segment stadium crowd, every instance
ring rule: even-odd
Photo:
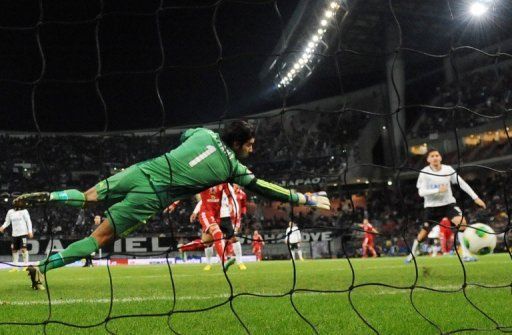
[[[92,137],[88,138],[73,136],[45,138],[39,145],[36,137],[15,137],[1,136],[0,148],[10,151],[9,159],[0,162],[1,188],[3,195],[0,216],[5,216],[12,193],[37,189],[66,188],[73,187],[82,188],[128,165],[154,156],[177,141],[177,136],[156,137],[138,136],[110,137]],[[301,228],[330,229],[338,235],[346,235],[357,241],[361,234],[356,226],[365,217],[369,217],[373,225],[381,233],[376,238],[376,246],[379,253],[390,254],[405,250],[404,233],[408,241],[414,236],[421,221],[423,200],[417,195],[414,179],[401,183],[402,198],[392,186],[387,187],[370,185],[350,194],[345,190],[332,187],[330,191],[333,210],[325,213],[297,209],[294,213],[294,219]],[[31,209],[36,235],[49,234],[49,228],[54,236],[82,237],[90,233],[94,216],[104,211],[101,207],[79,211],[70,208],[61,207],[47,211]],[[471,180],[471,184],[488,203],[488,209],[478,211],[473,207],[470,198],[461,203],[471,222],[488,222],[498,231],[502,231],[507,223],[507,215],[502,195],[504,180],[497,175],[489,175],[485,180],[479,179]],[[266,201],[250,194],[248,214],[244,219],[243,226],[247,233],[255,229],[266,231],[286,229],[290,218],[289,205]],[[198,236],[200,225],[190,225],[189,218],[194,206],[193,201],[186,201],[175,212],[157,217],[138,231],[139,235],[161,235],[181,237]],[[264,150],[250,161],[255,171],[268,172],[265,160],[271,159]],[[324,170],[316,169],[314,163],[309,167],[312,173],[317,175]],[[313,157],[314,150],[301,155],[318,161],[319,157]],[[275,128],[277,141],[285,141]],[[297,127],[296,132],[303,132],[304,128]],[[47,176],[59,176],[48,181]],[[330,169],[341,169],[333,164]],[[272,144],[263,142],[262,147]],[[259,131],[269,131],[265,127]],[[326,143],[319,139],[317,143]],[[321,152],[327,155],[331,152]]]
[[[446,107],[461,106],[470,109],[477,113],[472,113],[466,110],[460,109],[454,116],[453,120],[451,111],[431,109],[425,110],[418,119],[417,126],[414,126],[410,134],[412,138],[425,138],[434,133],[440,133],[447,132],[453,129],[455,124],[458,128],[471,128],[488,123],[493,120],[484,116],[494,116],[503,114],[505,110],[512,106],[512,71],[507,68],[498,75],[494,69],[471,72],[462,77],[458,84],[454,83],[448,83],[442,86],[437,86],[435,90],[435,95],[431,100],[430,105],[435,106]]]
[[[18,136],[0,135],[0,150],[6,153],[0,163],[0,216],[5,216],[13,195],[28,191],[73,188],[84,189],[132,164],[160,155],[179,144],[179,134],[172,135],[156,133],[151,135],[131,134],[101,136]],[[283,119],[279,116],[254,120],[257,131],[256,151],[247,163],[261,178],[281,182],[297,177],[339,175],[344,169],[349,146],[352,154],[358,150],[353,144],[360,130],[369,119],[365,114],[312,114],[305,112]],[[401,198],[392,187],[366,185],[351,195],[331,185],[330,193],[333,210],[329,213],[321,213],[308,210],[296,210],[294,218],[301,228],[331,229],[338,234],[358,237],[359,233],[355,225],[360,223],[364,217],[369,217],[373,225],[382,234],[376,237],[376,245],[379,252],[391,254],[405,248],[402,236],[409,240],[415,235],[422,216],[422,201],[418,196],[414,181],[401,182]],[[101,207],[79,211],[65,207],[46,211],[39,209],[31,210],[36,233],[49,235],[49,229],[54,236],[82,237],[90,233],[94,216],[103,212]],[[499,231],[506,227],[507,215],[500,192],[504,181],[492,174],[485,180],[474,180],[470,182],[490,205],[486,211],[476,211],[468,199],[463,203],[471,222],[481,221],[488,222]],[[286,229],[290,216],[289,205],[270,202],[250,195],[249,212],[243,223],[247,233],[255,229],[267,231]],[[186,201],[175,212],[157,217],[138,231],[139,235],[170,235],[169,221],[175,236],[198,236],[200,225],[191,225],[188,221],[194,205],[191,201]],[[471,104],[487,104],[488,100],[508,104],[509,94],[497,99],[490,99],[489,93],[498,91],[484,88],[476,93],[470,84],[462,96]],[[443,104],[453,103],[453,96],[448,85],[442,93]],[[445,121],[439,119],[428,126],[439,127]],[[451,156],[447,153],[445,162],[450,163]],[[354,197],[365,201],[353,201]],[[418,164],[425,165],[422,158]],[[350,118],[350,125],[344,118]],[[511,150],[505,145],[503,150]]]

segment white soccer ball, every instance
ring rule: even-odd
[[[476,223],[466,228],[463,235],[463,239],[462,243],[466,246],[471,253],[481,255],[492,253],[496,245],[497,238],[493,229],[489,226],[485,224],[481,223]]]

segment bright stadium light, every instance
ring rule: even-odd
[[[288,71],[286,77],[281,80],[279,87],[287,86],[296,76],[303,77],[307,77],[311,74],[312,70],[307,64],[313,60],[314,60],[314,52],[316,48],[320,43],[326,47],[328,47],[326,42],[324,42],[323,38],[327,31],[329,25],[329,21],[335,18],[341,7],[340,0],[333,0],[328,2],[326,7],[324,7],[323,14],[314,26],[312,31],[310,37],[303,41],[305,49],[301,56],[292,63],[284,66],[286,67],[282,70]]]
[[[488,10],[489,9],[488,5],[482,2],[479,1],[475,2],[470,6],[470,14],[476,17],[480,17],[485,14]]]

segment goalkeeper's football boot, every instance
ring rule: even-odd
[[[239,270],[243,270],[241,271],[247,270],[247,267],[244,265],[246,264],[240,263],[238,265]]]
[[[475,262],[479,260],[476,257],[472,256],[465,256],[462,258],[463,262]]]
[[[32,193],[23,194],[19,196],[13,200],[13,206],[17,208],[28,208],[42,205],[48,203],[50,199],[50,192],[36,192]]]
[[[208,264],[202,269],[205,271],[210,271],[212,268],[213,267],[209,264]]]
[[[235,258],[231,258],[227,260],[226,260],[224,264],[224,267],[225,271],[228,271],[229,267],[235,263],[236,259]]]
[[[32,287],[35,290],[45,290],[45,288],[43,284],[44,280],[44,276],[40,271],[38,267],[35,267],[31,265],[30,264],[27,268],[28,275],[31,279]]]
[[[17,272],[20,270],[16,267],[14,267],[7,272],[11,273]]]

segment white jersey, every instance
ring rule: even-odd
[[[462,190],[464,191],[474,200],[478,198],[477,194],[472,189],[456,172],[450,165],[441,165],[441,169],[439,171],[435,171],[429,166],[422,169],[418,177],[417,186],[419,195],[424,198],[424,207],[438,207],[456,203],[456,200],[453,195],[451,187],[451,184],[459,184]],[[447,187],[447,191],[440,194],[439,189],[441,185],[445,185]]]
[[[288,243],[293,244],[301,242],[301,234],[299,228],[296,226],[291,226],[293,227],[288,227],[285,234],[285,241],[290,242]]]
[[[226,194],[226,192],[223,192],[222,195],[221,205],[220,212],[220,218],[222,218],[231,217],[233,213],[237,213],[239,209],[237,203],[236,198],[233,187],[229,182],[228,184],[228,189],[230,193],[231,194]]]
[[[228,195],[224,192],[223,191],[222,195],[220,211],[220,218],[230,217],[231,213],[231,209],[230,202],[228,198]]]
[[[30,217],[28,212],[26,209],[17,211],[11,208],[7,213],[4,224],[2,226],[3,229],[7,228],[8,226],[12,224],[12,236],[15,237],[27,235],[32,232],[32,225]]]

